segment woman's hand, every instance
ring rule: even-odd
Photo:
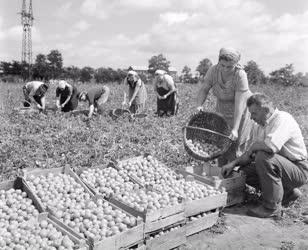
[[[236,141],[238,138],[238,131],[234,129],[231,131],[230,138],[231,140]]]
[[[132,103],[132,101],[129,101],[128,104],[129,107],[131,107]]]
[[[167,95],[165,95],[160,98],[165,99],[167,98]]]

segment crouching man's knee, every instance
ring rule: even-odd
[[[272,165],[274,156],[275,155],[264,151],[258,151],[255,156],[255,163],[257,168],[257,172],[259,170],[268,170],[272,169]]]

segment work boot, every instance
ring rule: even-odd
[[[282,201],[282,206],[287,207],[288,207],[294,203],[297,199],[303,195],[301,191],[298,188],[294,188],[294,189],[285,194]]]
[[[282,214],[281,208],[274,209],[270,209],[266,208],[262,205],[259,206],[255,208],[250,209],[247,211],[247,215],[255,217],[264,218],[270,218],[274,217],[279,218],[283,215]]]

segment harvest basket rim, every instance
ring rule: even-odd
[[[121,108],[117,108],[112,110],[112,115],[117,118],[119,118],[122,114],[126,113],[130,114],[131,113],[129,109]],[[124,112],[120,115],[116,114],[117,111],[122,111]]]
[[[192,126],[199,127],[193,124],[191,124],[196,118],[204,116],[209,116],[209,115],[221,120],[226,129],[224,130],[228,131],[230,130],[228,125],[225,119],[220,113],[208,111],[200,111],[196,113],[195,113],[190,116],[189,120],[183,128],[182,130],[183,132],[183,137],[184,147],[187,153],[192,157],[197,160],[206,161],[212,160],[216,158],[217,158],[223,154],[228,150],[232,143],[231,139],[227,138],[228,135],[223,136],[218,134],[216,134],[217,137],[221,137],[222,138],[226,141],[224,146],[222,150],[209,156],[203,156],[199,154],[198,154],[191,149],[188,144],[187,131],[189,129],[193,131],[198,129],[195,129],[190,126],[194,125]],[[222,134],[225,134],[220,131],[215,131],[213,132],[218,132]],[[204,128],[201,126],[199,126],[200,128]]]

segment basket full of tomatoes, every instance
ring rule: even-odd
[[[214,112],[210,112],[200,111],[190,117],[189,121],[183,129],[183,135],[184,145],[185,149],[189,155],[198,160],[207,161],[217,158],[227,151],[231,145],[232,141],[229,137],[230,131],[229,127],[226,121],[223,116],[219,114]]]

